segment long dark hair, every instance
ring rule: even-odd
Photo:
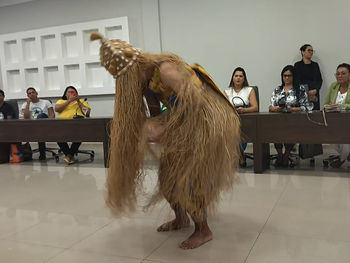
[[[292,75],[293,79],[292,85],[292,89],[294,89],[297,99],[297,101],[299,101],[299,97],[300,89],[296,84],[294,80],[295,70],[294,72],[294,67],[292,65],[288,65],[284,67],[281,72],[281,85],[279,86],[281,90],[284,88],[285,84],[283,78],[283,76],[286,71],[290,71]]]
[[[75,90],[76,94],[78,94],[78,92],[76,88],[72,86],[68,86],[65,90],[62,97],[60,97],[64,100],[67,100],[67,98],[66,94],[68,89],[72,89]]]
[[[229,87],[233,87],[234,86],[233,79],[234,74],[238,71],[242,72],[244,77],[243,87],[249,86],[245,70],[241,67],[236,67],[238,68],[235,68],[232,74],[230,82]]]

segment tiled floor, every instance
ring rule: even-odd
[[[83,146],[88,148],[94,147],[97,154],[93,163],[87,162],[85,156],[79,156],[80,162],[71,166],[66,166],[62,161],[57,164],[52,159],[42,163],[36,161],[14,165],[4,164],[0,166],[0,262],[28,263],[33,262],[97,263],[118,262],[132,263],[141,262],[186,263],[184,262],[287,263],[305,262],[310,263],[349,262],[350,254],[350,173],[349,162],[338,170],[322,168],[321,158],[316,160],[316,168],[309,167],[307,161],[302,161],[297,168],[278,170],[272,168],[264,174],[253,174],[252,163],[248,163],[248,168],[240,171],[241,183],[233,188],[232,192],[224,194],[216,214],[210,217],[209,222],[214,234],[214,240],[195,250],[184,251],[177,246],[193,231],[193,227],[175,232],[167,233],[159,233],[154,229],[163,222],[171,218],[172,214],[165,201],[146,213],[141,209],[127,217],[113,218],[104,204],[103,196],[106,171],[103,166],[101,145]],[[155,167],[148,164],[146,185],[149,192],[157,178]]]

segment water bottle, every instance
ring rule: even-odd
[[[1,111],[0,113],[0,120],[3,120],[4,119],[4,115]]]

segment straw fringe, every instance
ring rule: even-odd
[[[149,201],[149,206],[165,197],[172,206],[178,205],[184,208],[199,222],[204,219],[207,207],[212,210],[220,197],[220,192],[231,188],[236,179],[235,172],[239,158],[240,121],[238,116],[225,98],[221,96],[208,85],[204,83],[200,91],[201,99],[200,106],[195,105],[191,90],[197,87],[191,83],[191,72],[186,69],[182,60],[175,56],[150,56],[146,54],[144,58],[158,61],[170,60],[177,65],[183,76],[183,80],[180,85],[180,91],[177,95],[178,102],[176,106],[169,109],[167,114],[148,120],[165,127],[165,132],[160,141],[163,146],[163,151],[160,158],[159,171],[158,190]],[[142,164],[144,153],[147,148],[147,140],[144,130],[146,119],[142,96],[141,84],[137,78],[140,69],[138,65],[133,65],[128,72],[117,80],[116,91],[115,113],[111,130],[111,147],[109,164],[110,166],[107,181],[107,193],[106,202],[112,210],[118,213],[122,213],[135,209],[137,190],[141,185],[143,177]]]

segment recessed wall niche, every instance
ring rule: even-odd
[[[21,91],[21,88],[23,84],[21,78],[20,74],[20,70],[10,70],[8,71],[7,72],[7,76],[8,84],[12,87],[14,92],[18,92]]]
[[[121,39],[123,38],[123,34],[122,27],[120,26],[114,26],[112,27],[106,27],[106,37],[110,39]]]
[[[92,32],[96,32],[100,31],[96,28],[94,29],[84,30],[83,33],[84,51],[85,55],[91,56],[95,56],[99,54],[99,48],[100,44],[99,41],[90,41],[90,36]]]
[[[41,37],[42,55],[44,59],[48,60],[53,59],[57,59],[58,57],[58,45],[57,40],[55,35],[47,35]]]
[[[36,43],[36,39],[33,37],[29,38],[22,39],[22,41],[23,57],[24,61],[29,62],[38,60],[37,47]]]
[[[9,41],[5,41],[4,44],[4,48],[5,60],[6,64],[18,63],[20,61],[19,54],[18,44],[16,40],[11,40]]]
[[[105,69],[101,67],[99,62],[95,62],[97,63],[87,63],[86,66],[86,75],[87,79],[86,79],[88,87],[89,88],[96,88],[103,87],[103,83],[105,74]]]
[[[40,79],[39,72],[38,68],[29,68],[24,70],[25,72],[25,79],[26,87],[24,88],[33,87],[39,91],[41,87],[40,86]]]
[[[107,37],[111,39],[118,38],[128,42],[129,38],[127,17],[116,18],[100,20],[41,29],[0,35],[0,67],[1,73],[0,80],[3,80],[0,84],[4,89],[7,99],[25,99],[26,95],[25,91],[28,87],[33,86],[40,91],[40,97],[48,97],[52,98],[61,96],[66,86],[72,85],[79,89],[79,93],[83,95],[114,94],[114,79],[100,65],[99,49],[100,45],[100,41],[90,41],[90,34],[94,31],[100,32]]]
[[[60,80],[61,80],[59,72],[57,66],[51,66],[47,67],[44,67],[44,74],[45,84],[45,88],[50,91],[56,90],[60,90],[61,89],[61,85]]]
[[[66,65],[64,66],[65,82],[65,86],[73,86],[78,89],[82,88],[81,87],[81,75],[80,68],[79,64],[74,64],[70,65]]]
[[[79,43],[77,37],[77,32],[67,32],[69,33],[64,33],[61,35],[62,45],[62,54],[64,58],[77,57],[79,56]]]

